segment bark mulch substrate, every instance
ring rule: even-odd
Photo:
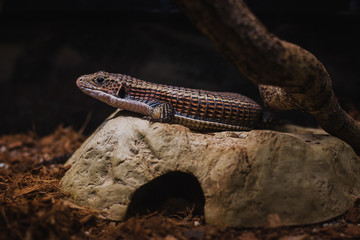
[[[155,213],[149,215],[132,217],[122,222],[105,221],[97,211],[75,205],[68,200],[68,195],[60,189],[59,182],[68,168],[62,164],[70,155],[85,139],[83,135],[70,128],[60,126],[49,136],[39,137],[33,132],[0,136],[0,239],[150,239],[164,239],[168,240],[185,239],[199,240],[204,239],[233,239],[244,240],[267,239],[297,240],[308,239],[360,239],[360,201],[345,215],[326,223],[295,227],[282,227],[279,218],[275,215],[269,217],[269,225],[262,228],[250,229],[233,229],[224,227],[217,227],[204,224],[203,217],[192,216],[190,210],[171,216]]]

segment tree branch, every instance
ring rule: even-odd
[[[265,105],[276,110],[287,110],[296,108],[308,112],[314,116],[325,131],[347,142],[359,155],[360,151],[360,125],[341,109],[333,91],[330,77],[325,68],[317,58],[309,52],[294,44],[281,40],[267,31],[263,24],[255,17],[242,0],[178,0],[179,5],[193,22],[218,48],[223,55],[244,75],[259,86]]]

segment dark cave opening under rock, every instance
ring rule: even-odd
[[[190,214],[199,216],[204,214],[204,208],[205,198],[201,187],[196,177],[191,174],[178,171],[168,173],[156,178],[138,189],[133,195],[126,214],[126,219],[132,216],[149,214],[156,211],[166,215],[183,215]]]

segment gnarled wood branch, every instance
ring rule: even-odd
[[[313,115],[324,130],[348,143],[359,155],[360,151],[360,125],[342,110],[333,91],[330,77],[325,68],[317,58],[309,52],[294,44],[281,40],[267,31],[264,25],[255,17],[242,0],[178,0],[179,5],[193,22],[218,48],[223,55],[244,75],[259,86],[265,105],[276,110],[300,109]]]

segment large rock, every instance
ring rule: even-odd
[[[219,224],[234,227],[266,225],[270,214],[278,214],[283,225],[307,224],[327,220],[342,214],[353,204],[354,198],[360,194],[360,161],[356,154],[346,143],[319,130],[296,127],[288,127],[285,132],[265,130],[255,130],[247,132],[222,132],[207,134],[193,132],[183,126],[149,122],[138,117],[122,116],[118,114],[106,120],[86,142],[76,152],[67,163],[73,165],[62,180],[62,187],[70,193],[75,202],[102,211],[107,218],[121,221],[126,215],[133,196],[137,190],[160,176],[173,172],[181,172],[193,175],[200,185],[199,192],[205,200],[204,211],[206,223]],[[146,205],[146,198],[139,202]],[[178,184],[174,188],[182,186]]]

